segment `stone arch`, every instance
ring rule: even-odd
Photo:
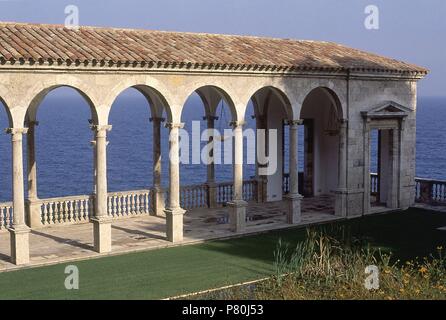
[[[251,100],[254,106],[255,115],[262,114],[264,110],[260,110],[263,108],[259,104],[259,99],[256,99],[256,96],[260,94],[267,95],[263,98],[270,99],[272,94],[281,104],[288,120],[293,120],[293,110],[291,102],[289,98],[284,91],[274,86],[269,85],[260,88],[255,91],[251,96]],[[264,106],[268,108],[268,105]]]
[[[112,106],[114,102],[121,93],[130,88],[133,88],[140,92],[147,100],[150,106],[152,116],[161,116],[164,110],[166,113],[167,121],[170,122],[173,120],[172,109],[173,101],[169,90],[157,81],[152,81],[145,79],[135,79],[131,78],[121,82],[116,86],[115,86],[105,98],[102,104],[108,109],[107,114],[107,118]]]
[[[98,123],[98,117],[97,110],[93,101],[89,95],[81,89],[77,87],[73,86],[69,84],[56,84],[42,89],[34,95],[27,107],[25,119],[23,120],[28,120],[35,121],[37,116],[38,109],[42,102],[45,98],[50,92],[62,87],[67,87],[73,89],[81,95],[87,103],[89,105],[91,114],[91,118],[94,123]]]
[[[337,113],[340,118],[338,119],[344,119],[347,113],[346,106],[346,97],[343,96],[340,89],[336,88],[336,85],[331,82],[326,83],[313,83],[309,86],[299,93],[298,104],[299,108],[297,115],[300,115],[305,101],[311,93],[312,93],[316,90],[323,90],[324,93],[332,102],[335,105]]]
[[[195,92],[199,95],[204,105],[206,115],[214,115],[217,108],[217,104],[223,99],[226,104],[230,110],[231,114],[232,121],[237,121],[238,117],[236,108],[232,98],[226,90],[218,86],[212,85],[204,85],[197,88],[191,90],[182,104],[181,114],[183,113],[185,104],[191,95]]]

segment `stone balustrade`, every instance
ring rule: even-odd
[[[90,221],[94,211],[94,195],[82,195],[80,196],[73,196],[43,199],[34,200],[34,204],[40,206],[42,226],[85,223]],[[150,189],[108,193],[107,201],[108,207],[108,213],[113,219],[117,219],[154,213],[153,201],[154,191]],[[432,204],[446,204],[446,181],[416,178],[416,202]],[[188,210],[196,208],[204,208],[209,206],[209,184],[198,184],[197,185],[181,186],[180,191],[180,199],[181,207]],[[219,206],[223,206],[233,198],[233,182],[215,183],[216,191],[215,195],[216,199],[215,203]],[[13,207],[12,202],[0,203],[0,231],[7,228],[12,224]],[[257,201],[258,194],[257,189],[257,180],[244,180],[243,185],[243,200],[248,201]],[[371,195],[377,195],[379,186],[379,176],[375,173],[371,173]],[[283,174],[283,191],[285,195],[289,190],[289,174]],[[168,190],[163,190],[166,194],[165,199],[168,199]]]
[[[153,212],[153,200],[152,198],[153,194],[152,190],[138,190],[134,191],[117,192],[108,193],[108,212],[114,219],[139,215],[144,214],[148,214]]]
[[[40,206],[41,212],[41,222],[43,226],[59,224],[75,224],[84,222],[88,222],[93,213],[94,207],[94,197],[91,195],[82,195],[80,196],[73,196],[43,199],[36,200],[34,203]]]
[[[207,207],[209,202],[208,197],[209,192],[208,191],[209,187],[205,184],[196,184],[198,185],[193,185],[180,187],[180,199],[181,207],[186,210],[194,208],[198,208]]]
[[[233,185],[230,181],[226,183],[219,183],[217,186],[217,204],[221,205],[232,200],[233,196]]]
[[[425,179],[417,178],[416,181],[416,187],[415,198],[416,202],[422,203],[435,204],[446,204],[446,180],[437,180]]]

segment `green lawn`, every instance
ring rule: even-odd
[[[0,274],[0,299],[154,299],[213,288],[239,282],[261,278],[269,275],[273,272],[274,252],[279,239],[292,245],[303,239],[306,233],[304,229],[291,229],[284,231],[277,231],[259,235],[223,241],[216,241],[195,245],[178,247],[70,263],[78,266],[80,274],[80,290],[65,290],[64,284],[65,276],[64,271],[66,264],[24,270]],[[361,218],[337,224],[347,225],[353,234],[366,239],[373,245],[392,251],[396,257],[404,260],[428,255],[440,245],[446,248],[446,231],[437,231],[438,227],[446,226],[446,214],[414,209],[405,212]]]

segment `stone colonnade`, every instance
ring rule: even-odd
[[[37,123],[36,115],[38,104],[48,92],[63,85],[74,88],[84,96],[90,105],[92,113],[92,129],[94,133],[95,175],[95,210],[92,218],[95,250],[102,253],[110,252],[112,247],[111,226],[107,204],[107,168],[106,164],[107,132],[112,129],[108,122],[108,116],[113,102],[122,91],[132,87],[142,92],[158,112],[152,112],[153,132],[153,177],[156,194],[154,201],[155,215],[165,215],[167,240],[179,243],[183,238],[183,218],[185,211],[180,207],[179,129],[182,125],[181,112],[190,93],[200,90],[202,98],[206,98],[205,107],[214,110],[216,105],[223,99],[231,111],[231,124],[233,128],[233,199],[228,203],[231,229],[236,232],[242,232],[246,225],[246,203],[243,198],[243,122],[248,102],[263,89],[275,93],[286,111],[290,143],[290,192],[286,198],[288,205],[287,221],[294,224],[301,222],[300,205],[301,196],[298,191],[298,127],[301,123],[300,112],[305,99],[312,90],[322,87],[328,88],[336,94],[343,114],[340,128],[339,167],[339,187],[336,191],[336,214],[340,216],[357,215],[364,210],[363,200],[368,180],[362,174],[365,169],[363,156],[362,129],[363,122],[360,114],[383,100],[383,96],[361,95],[361,88],[386,83],[385,100],[397,100],[408,109],[408,123],[414,123],[416,99],[414,92],[416,81],[382,81],[377,74],[374,80],[352,80],[339,74],[314,77],[300,75],[283,77],[260,74],[213,74],[209,73],[185,74],[168,72],[148,75],[114,72],[70,72],[54,73],[50,71],[34,72],[24,70],[2,74],[11,86],[0,85],[0,96],[8,112],[12,145],[13,189],[13,221],[10,228],[12,262],[18,264],[29,263],[29,236],[30,228],[38,227],[40,222],[40,206],[35,204],[38,198],[34,138]],[[410,147],[416,136],[409,125],[400,141],[405,144],[400,161],[402,190],[410,190],[414,175]],[[170,132],[169,190],[165,209],[161,181],[160,131],[163,121]],[[28,185],[28,197],[25,203],[22,137],[27,133]],[[216,192],[214,166],[208,164],[207,183],[211,192]],[[215,127],[215,112],[205,112],[208,128]],[[209,203],[209,207],[215,207],[216,203]],[[260,115],[256,123],[262,123]],[[260,94],[258,100],[264,100]],[[165,119],[161,119],[164,111]]]

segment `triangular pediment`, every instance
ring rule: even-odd
[[[411,111],[410,109],[392,101],[387,101],[377,106],[373,107],[370,111],[362,112],[363,117],[372,118],[398,118],[407,117]]]

